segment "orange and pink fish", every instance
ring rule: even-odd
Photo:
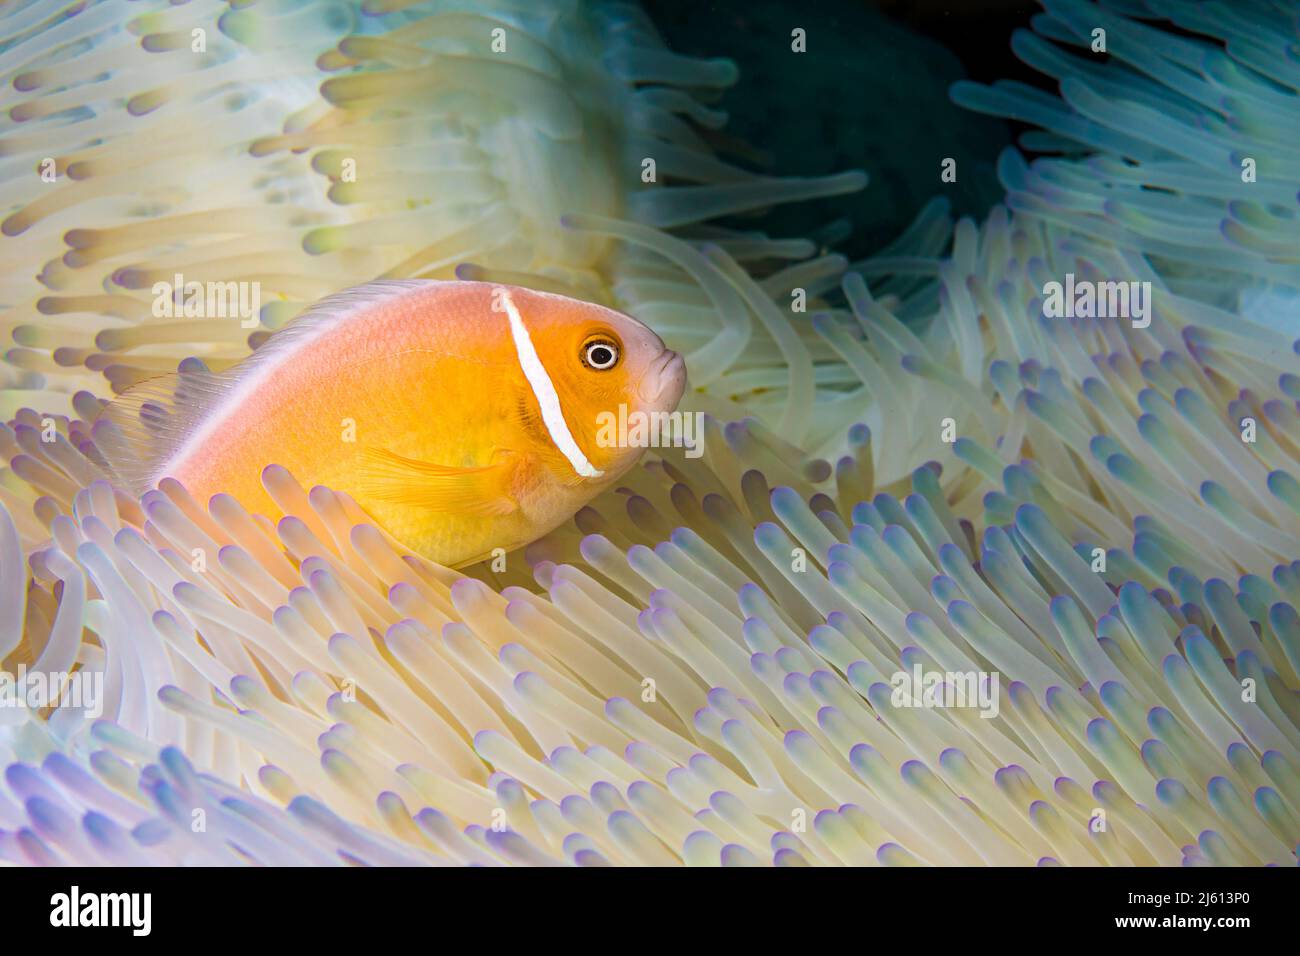
[[[282,465],[305,487],[321,484],[347,493],[389,533],[416,552],[443,565],[460,566],[529,543],[558,526],[632,467],[643,448],[603,446],[597,438],[601,412],[672,412],[687,383],[684,360],[645,325],[625,314],[567,297],[492,283],[389,279],[341,292],[317,303],[239,364],[219,373],[183,372],[140,384],[111,404],[96,427],[117,475],[138,493],[172,476],[200,502],[221,491],[273,519],[282,516],[260,481],[267,465]]]

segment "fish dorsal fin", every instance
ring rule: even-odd
[[[328,296],[314,304],[266,340],[261,347],[233,367],[214,374],[195,358],[183,361],[175,373],[152,378],[128,389],[102,411],[94,426],[94,440],[120,482],[138,495],[151,488],[191,437],[238,389],[255,388],[262,377],[270,374],[287,357],[342,321],[383,301],[439,283],[434,280],[379,280]]]
[[[337,326],[340,322],[365,311],[387,300],[399,297],[413,291],[447,283],[437,280],[396,280],[384,279],[371,282],[334,293],[314,303],[273,334],[255,351],[236,366],[242,379],[269,365],[273,365],[311,340]]]
[[[412,459],[381,448],[367,447],[362,450],[362,464],[357,486],[366,495],[375,499],[437,511],[469,514],[477,516],[503,516],[514,512],[518,506],[510,494],[510,478],[513,470],[508,460],[481,467],[453,467]]]

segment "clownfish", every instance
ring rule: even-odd
[[[263,469],[283,465],[305,488],[321,484],[346,493],[395,539],[430,560],[455,568],[531,542],[558,526],[632,467],[643,448],[605,446],[598,435],[602,412],[672,413],[686,386],[685,362],[648,327],[626,314],[567,297],[493,283],[421,280],[381,280],[330,296],[308,309],[241,362],[219,373],[186,370],[136,385],[105,408],[92,433],[118,478],[138,494],[171,476],[201,502],[221,491],[274,520],[283,516],[261,483]]]

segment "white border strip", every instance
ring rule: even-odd
[[[532,343],[528,332],[508,290],[502,290],[501,298],[509,318],[511,332],[521,367],[539,404],[544,423],[553,442],[565,456],[578,475],[589,478],[600,477],[604,472],[593,467],[575,441],[563,416],[557,392]]]

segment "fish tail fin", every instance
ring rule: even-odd
[[[102,410],[92,426],[92,436],[117,481],[137,495],[151,488],[160,476],[159,472],[173,457],[214,402],[224,394],[228,386],[223,375],[211,373],[199,360],[187,359],[176,372],[149,379],[127,389]]]
[[[199,358],[186,358],[175,373],[151,378],[126,390],[99,415],[91,433],[119,483],[138,494],[153,486],[160,474],[215,405],[229,394],[240,376],[271,367],[326,328],[383,301],[442,284],[431,280],[382,280],[336,293],[313,304],[236,365],[213,374]]]

